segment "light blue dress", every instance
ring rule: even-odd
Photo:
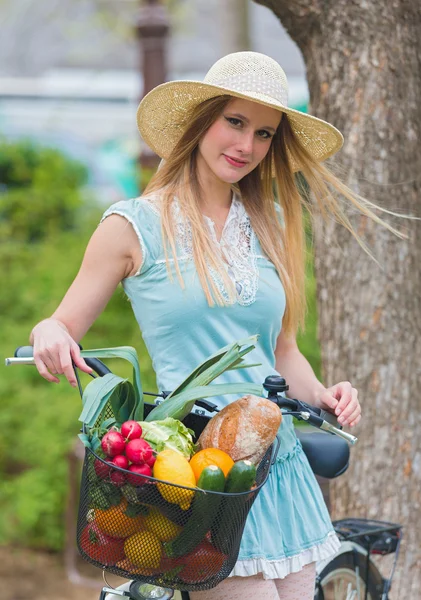
[[[161,236],[159,208],[153,199],[138,198],[115,203],[104,214],[103,219],[112,214],[120,214],[132,224],[141,245],[143,262],[136,274],[123,280],[123,287],[130,301],[152,361],[159,390],[172,390],[204,359],[229,343],[259,333],[257,346],[246,358],[262,366],[225,372],[215,383],[249,381],[261,384],[267,375],[276,374],[274,349],[280,332],[285,308],[285,293],[274,266],[264,255],[241,200],[234,196],[220,242],[216,238],[213,221],[206,217],[211,235],[225,257],[228,273],[236,285],[237,299],[232,305],[209,307],[198,278],[193,259],[188,225],[180,217],[177,203],[174,210],[177,227],[177,254],[186,287],[182,289],[175,275],[172,283],[168,276]],[[263,573],[264,579],[282,578],[312,562],[326,558],[335,553],[339,546],[319,487],[295,434],[291,417],[285,417],[279,431],[281,443],[278,458],[247,519],[237,564],[231,575],[245,576]],[[209,399],[222,407],[239,396],[225,396]],[[223,284],[215,274],[215,280],[224,294]]]

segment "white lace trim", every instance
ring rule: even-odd
[[[340,546],[340,542],[333,530],[323,542],[305,550],[293,556],[275,560],[268,560],[264,558],[255,558],[237,561],[234,568],[229,576],[238,576],[242,577],[253,576],[261,572],[264,579],[283,579],[288,575],[299,571],[307,564],[328,558],[337,552]]]
[[[205,216],[205,220],[208,224],[211,237],[221,254],[229,276],[235,285],[236,295],[234,302],[244,306],[250,305],[255,301],[258,288],[259,276],[256,258],[256,237],[251,225],[250,220],[241,201],[234,195],[229,213],[224,226],[220,241],[217,240],[214,221],[209,217]],[[193,258],[191,226],[182,217],[178,203],[174,201],[174,215],[176,226],[178,242],[184,257]],[[230,303],[230,297],[221,277],[218,272],[210,267],[210,273],[225,302]]]
[[[210,217],[204,216],[205,221],[208,225],[211,237],[220,252],[228,274],[235,286],[236,293],[234,301],[230,300],[229,294],[219,273],[210,267],[210,274],[226,303],[237,303],[244,306],[250,305],[255,301],[259,282],[259,273],[256,259],[265,257],[257,253],[256,237],[251,225],[250,219],[240,199],[235,194],[223,230],[220,241],[217,238],[214,221]],[[176,258],[183,261],[193,260],[192,233],[190,224],[184,219],[178,202],[175,197],[173,204],[173,216],[176,229],[176,241],[181,251],[181,255]],[[140,199],[145,201],[155,214],[159,215],[159,197],[154,194],[149,197],[141,197]],[[165,263],[166,259],[158,259],[155,264]],[[174,262],[174,258],[169,258],[169,262]]]

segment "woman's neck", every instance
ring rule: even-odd
[[[200,207],[203,213],[209,216],[215,215],[229,211],[232,200],[232,193],[231,184],[223,181],[217,178],[204,163],[199,157],[198,164],[198,177],[201,189]]]

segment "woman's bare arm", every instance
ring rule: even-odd
[[[318,380],[311,366],[298,347],[295,338],[288,338],[282,331],[278,338],[275,351],[276,363],[276,370],[284,376],[289,386],[288,395],[299,399],[334,413],[341,424],[353,426],[359,422],[361,417],[361,409],[358,399],[358,392],[348,381],[344,381],[327,388]]]
[[[142,260],[140,245],[134,230],[128,221],[119,215],[111,215],[100,224],[89,241],[79,272],[53,315],[37,324],[31,332],[30,341],[34,348],[35,361],[40,374],[50,381],[60,381],[53,375],[64,373],[71,384],[75,382],[72,364],[72,359],[77,363],[78,359],[84,370],[89,370],[80,355],[77,343],[85,334],[104,309],[116,288],[122,279],[135,273]]]

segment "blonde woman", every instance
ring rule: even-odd
[[[76,385],[71,362],[88,372],[77,345],[106,305],[117,285],[122,281],[151,356],[160,389],[172,390],[204,358],[236,339],[260,334],[253,358],[262,366],[226,372],[220,379],[221,383],[248,380],[261,383],[267,375],[281,373],[288,381],[293,396],[333,412],[344,426],[354,427],[362,417],[357,392],[348,381],[325,387],[317,378],[294,340],[304,313],[304,236],[301,207],[308,202],[306,191],[312,191],[315,208],[332,215],[353,231],[331,191],[339,192],[366,215],[379,219],[321,163],[340,149],[344,138],[331,124],[287,107],[287,80],[281,67],[267,56],[249,51],[225,56],[212,67],[203,82],[170,82],[157,87],[145,97],[138,108],[138,125],[143,138],[164,161],[141,198],[116,203],[108,209],[90,241],[78,275],[53,315],[35,326],[31,335],[37,369],[46,380],[58,382],[57,374],[64,374],[72,385]],[[295,435],[291,419],[285,418],[281,427],[281,446],[277,461],[247,520],[239,556],[231,576],[213,590],[190,594],[192,599],[310,600],[314,595],[315,562],[333,554],[340,547],[318,486]],[[221,407],[233,398],[213,398]]]

